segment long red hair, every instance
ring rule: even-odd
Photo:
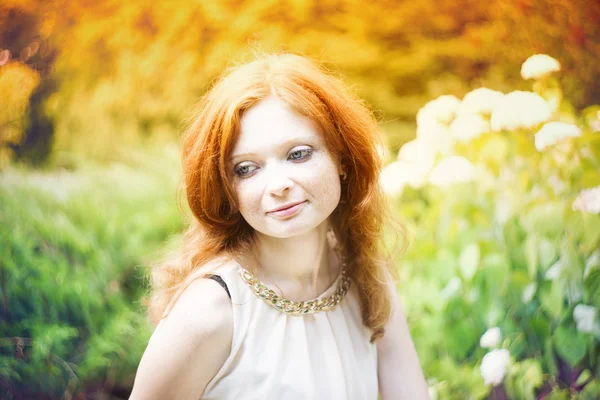
[[[156,325],[168,312],[168,307],[192,280],[203,274],[203,266],[212,259],[221,255],[235,255],[245,251],[251,243],[253,231],[238,212],[236,200],[226,170],[226,161],[235,143],[244,111],[269,95],[275,95],[295,110],[316,122],[330,152],[338,155],[347,172],[347,178],[342,181],[341,201],[330,217],[335,235],[347,262],[347,271],[358,289],[363,322],[372,332],[371,342],[382,336],[391,310],[389,291],[390,276],[396,277],[395,268],[383,259],[381,245],[383,222],[387,215],[386,203],[378,180],[382,162],[378,150],[377,122],[369,108],[346,88],[344,84],[320,65],[305,57],[292,54],[276,54],[263,56],[249,63],[236,67],[217,81],[203,97],[192,114],[182,141],[183,177],[187,202],[193,215],[188,230],[184,233],[181,246],[169,260],[155,266],[152,271],[150,296],[144,300],[150,320]]]

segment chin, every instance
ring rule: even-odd
[[[288,221],[283,221],[275,224],[271,224],[263,229],[256,229],[261,233],[268,236],[283,239],[303,235],[317,228],[320,224],[320,222],[316,222],[296,221],[290,220]]]

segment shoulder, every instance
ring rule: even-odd
[[[229,327],[233,321],[233,314],[231,301],[227,293],[224,289],[217,281],[203,277],[199,277],[190,283],[177,300],[167,318],[171,318],[173,323],[183,328],[204,333],[211,328],[221,330]]]
[[[132,398],[166,398],[161,396],[179,398],[197,398],[201,396],[206,386],[224,364],[230,354],[233,335],[233,314],[231,301],[225,290],[216,281],[199,276],[188,285],[174,303],[172,308],[161,321],[155,330],[141,359],[135,379]]]
[[[232,261],[225,259],[215,259],[210,261],[201,268],[203,273],[195,277],[183,291],[165,318],[165,324],[181,331],[190,332],[193,336],[195,342],[200,346],[205,338],[214,336],[221,340],[227,338],[230,344],[232,335],[233,315],[231,299],[222,286],[215,280],[209,279],[207,275],[214,274],[232,265]]]
[[[199,267],[187,277],[186,284],[175,293],[161,321],[166,321],[167,317],[172,314],[176,316],[183,317],[183,321],[191,323],[195,322],[197,317],[204,319],[204,317],[210,317],[213,313],[205,315],[198,312],[204,308],[210,310],[217,309],[222,311],[231,309],[231,302],[227,293],[219,283],[213,279],[209,279],[210,275],[218,275],[222,277],[230,272],[237,264],[234,260],[228,257],[223,256],[211,259]]]
[[[201,274],[197,275],[184,290],[173,306],[169,316],[172,314],[173,322],[183,328],[205,334],[209,333],[208,330],[217,330],[221,334],[230,333],[233,322],[233,315],[231,299],[220,283],[207,277],[212,274],[218,274],[230,269],[236,265],[234,261],[228,258],[219,257],[211,260],[200,268]]]

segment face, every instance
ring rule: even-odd
[[[296,112],[274,95],[259,102],[245,112],[240,121],[241,126],[240,133],[229,160],[228,169],[237,199],[240,213],[250,226],[260,233],[277,238],[286,238],[306,233],[323,223],[335,209],[339,202],[341,192],[340,181],[341,167],[338,161],[327,149],[313,121]]]

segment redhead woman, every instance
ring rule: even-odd
[[[152,291],[147,302],[150,318],[157,326],[139,364],[131,399],[378,399],[428,399],[427,387],[394,283],[394,267],[381,256],[382,225],[386,214],[385,203],[378,181],[381,164],[377,150],[376,121],[367,108],[345,88],[343,84],[317,64],[304,57],[288,54],[266,56],[238,67],[215,83],[203,98],[183,137],[183,170],[187,202],[194,217],[175,256],[152,271]]]

